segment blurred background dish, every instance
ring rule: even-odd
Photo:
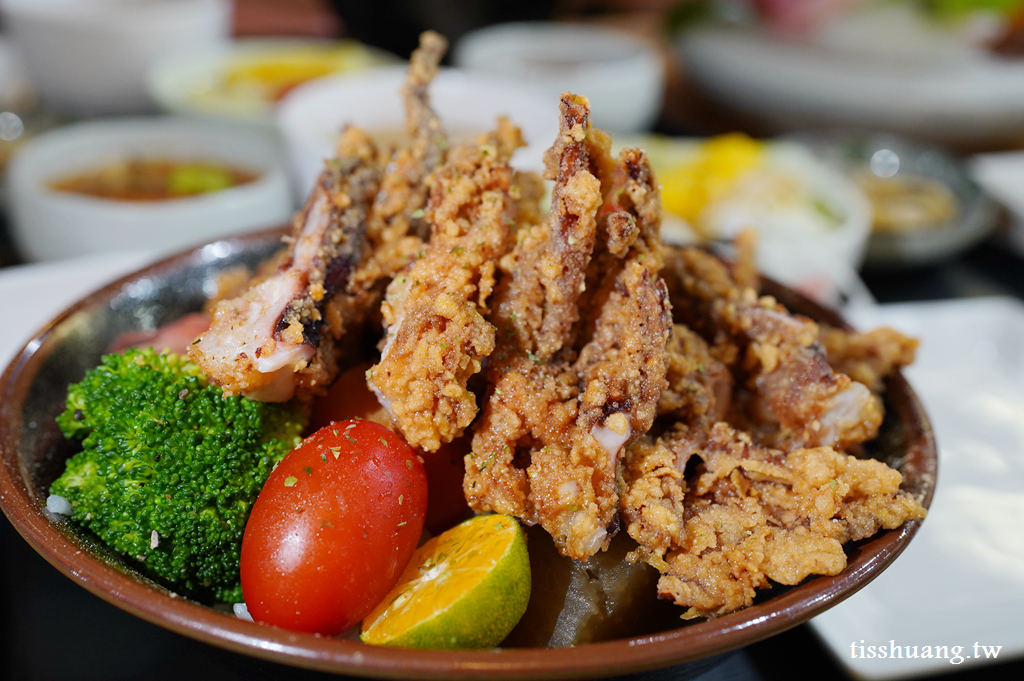
[[[869,267],[918,266],[939,262],[968,249],[992,233],[999,223],[999,210],[973,180],[964,163],[955,155],[937,146],[886,133],[874,133],[850,130],[819,130],[793,134],[790,138],[806,146],[820,159],[847,174],[865,193],[871,203],[874,217],[865,257],[865,265]]]
[[[808,127],[835,126],[881,129],[969,149],[1004,145],[1024,137],[1024,61],[995,54],[985,42],[984,25],[966,13],[961,21],[911,14],[919,6],[950,5],[954,3],[848,3],[834,3],[833,17],[806,26],[793,19],[766,27],[764,18],[745,16],[734,22],[696,21],[679,32],[675,45],[685,71],[704,94],[771,132],[786,132]],[[787,3],[762,2],[759,6],[782,6]],[[810,7],[804,23],[812,23]],[[958,3],[969,11],[971,3]]]
[[[622,146],[640,146],[647,150],[661,183],[664,212],[663,235],[669,241],[723,243],[747,229],[757,231],[757,264],[764,273],[829,306],[872,301],[856,272],[861,264],[870,229],[871,211],[863,192],[840,172],[818,160],[804,146],[791,141],[764,142],[736,133],[699,140],[650,136],[621,139]]]
[[[126,2],[122,0],[0,0],[3,20],[22,52],[26,68],[43,104],[50,108],[82,115],[147,112],[155,108],[145,89],[146,70],[160,57],[178,48],[198,48],[225,40],[230,30],[231,4],[229,0],[149,0],[145,2]]]
[[[274,126],[275,106],[293,89],[304,82],[325,76],[356,72],[370,67],[400,62],[394,55],[351,40],[339,41],[281,37],[241,39],[200,49],[185,49],[163,57],[149,72],[147,85],[150,95],[166,111],[179,114],[189,114],[254,123],[270,127]]]
[[[288,94],[279,106],[278,122],[286,142],[298,196],[305,197],[313,186],[325,160],[334,156],[334,145],[343,126],[349,124],[360,126],[383,145],[392,145],[404,136],[404,109],[399,91],[405,78],[405,66],[379,68],[348,76],[319,79],[298,87]],[[555,141],[558,130],[558,99],[545,97],[522,83],[486,75],[443,68],[431,85],[431,103],[453,141],[465,140],[494,128],[497,116],[507,116],[519,127],[528,146],[517,151],[512,158],[513,167],[543,171],[543,151]]]
[[[556,100],[566,90],[586,95],[590,99],[594,125],[615,133],[635,133],[650,129],[661,107],[664,85],[664,71],[660,57],[652,46],[636,36],[611,28],[596,25],[524,22],[494,25],[469,33],[457,44],[454,53],[454,64],[471,72],[517,80],[527,83],[549,98]]]
[[[261,133],[214,124],[179,120],[139,118],[84,122],[42,134],[26,143],[12,158],[9,179],[12,235],[22,257],[32,260],[47,260],[100,252],[147,250],[158,255],[219,236],[245,232],[286,222],[293,210],[288,180],[279,162],[276,146]],[[129,193],[140,191],[144,169],[151,178],[159,175],[159,165],[170,174],[170,198],[141,199]],[[61,190],[54,184],[75,180],[85,181],[90,175],[94,186],[103,180],[117,197],[113,198]],[[230,176],[237,169],[246,181],[233,186]]]

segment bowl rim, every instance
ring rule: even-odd
[[[67,528],[69,523],[45,511],[45,499],[32,491],[27,468],[20,458],[20,417],[28,390],[51,345],[58,341],[60,325],[73,316],[112,297],[140,276],[159,274],[206,261],[201,247],[178,253],[125,276],[85,296],[39,330],[15,356],[0,379],[0,505],[21,536],[54,567],[100,598],[142,619],[182,635],[238,653],[313,670],[387,678],[462,679],[529,678],[585,678],[637,672],[697,660],[753,643],[798,625],[855,593],[883,570],[903,551],[923,521],[912,521],[851,546],[846,569],[835,577],[816,576],[747,608],[713,620],[705,620],[660,633],[569,648],[510,648],[484,652],[408,650],[368,646],[353,640],[315,636],[252,623],[183,598],[132,572],[119,570],[86,549]],[[934,435],[920,402],[901,375],[890,378],[889,389],[902,391],[905,396],[897,405],[901,420],[910,419],[915,435],[907,451],[904,472],[918,482],[922,505],[929,506],[934,491],[937,463]],[[836,314],[768,281],[764,289],[784,302],[797,300],[808,315],[835,325],[846,326]],[[283,227],[221,240],[235,250],[265,245],[283,233]]]

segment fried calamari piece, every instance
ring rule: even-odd
[[[684,495],[687,489],[683,470],[677,467],[677,455],[660,441],[645,436],[627,448],[623,464],[623,492],[620,498],[620,508],[627,533],[638,542],[643,558],[663,573],[665,564],[662,558],[671,547],[684,545],[685,537]]]
[[[666,348],[671,326],[667,289],[642,262],[646,241],[634,248],[639,229],[625,243],[607,228],[598,232],[596,215],[617,176],[626,177],[616,169],[605,145],[593,146],[603,135],[587,129],[586,100],[567,95],[563,96],[561,133],[548,158],[550,168],[558,168],[552,212],[546,224],[526,231],[512,254],[501,262],[506,276],[498,286],[492,318],[498,329],[498,346],[487,374],[492,387],[482,420],[476,429],[463,489],[475,510],[498,510],[544,526],[564,555],[583,559],[606,547],[618,527],[616,477],[619,454],[625,443],[647,432],[654,418],[659,395],[665,386]],[[608,263],[610,279],[597,301],[584,284],[595,277],[592,252],[609,252],[609,244],[620,254]],[[642,171],[650,195],[621,211],[624,223],[638,224],[638,207],[654,204],[653,221],[644,232],[657,234],[657,191],[648,167]],[[580,307],[594,316],[576,342]]]
[[[558,138],[545,157],[549,173],[553,173],[552,208],[545,222],[523,228],[513,251],[500,262],[504,275],[496,291],[491,318],[498,330],[498,346],[487,371],[490,392],[486,408],[473,436],[473,452],[466,457],[465,494],[470,506],[478,511],[493,510],[517,516],[528,522],[537,522],[525,469],[532,453],[553,445],[564,451],[571,445],[567,436],[577,416],[578,378],[568,372],[564,360],[552,361],[552,355],[566,343],[577,314],[577,302],[596,239],[597,211],[601,203],[601,184],[591,171],[587,137],[591,131],[589,104],[585,98],[566,94],[562,96]],[[563,275],[579,283],[564,287]],[[524,451],[518,464],[515,457],[521,445]]]
[[[756,261],[757,231],[753,229],[744,229],[737,234],[734,240],[736,254],[732,269],[733,277],[737,285],[741,288],[748,288],[759,290],[760,286],[760,274],[757,267]]]
[[[473,441],[473,452],[468,456],[464,490],[472,508],[514,514],[528,522],[538,522],[551,534],[563,555],[584,559],[605,547],[617,529],[617,505],[616,474],[621,447],[649,429],[654,417],[659,396],[665,385],[666,359],[665,349],[671,323],[666,290],[661,282],[654,282],[646,269],[633,261],[620,275],[620,287],[609,296],[593,337],[573,364],[562,361],[543,363],[528,357],[495,355],[497,380]]]
[[[528,497],[530,488],[525,469],[532,452],[550,444],[568,448],[565,436],[577,417],[578,380],[566,371],[565,361],[552,362],[552,353],[564,346],[576,316],[552,320],[561,314],[575,315],[580,286],[564,288],[558,279],[565,274],[582,281],[596,238],[596,214],[601,202],[600,182],[590,171],[587,137],[590,132],[588,102],[568,94],[562,96],[559,135],[545,157],[554,185],[551,211],[544,222],[522,227],[515,248],[499,262],[503,275],[495,292],[491,320],[498,329],[497,346],[486,375],[491,386],[488,404],[473,437],[473,452],[466,457],[465,495],[472,508],[479,511],[491,510],[516,516],[530,523],[536,522],[534,508]],[[517,448],[525,449],[516,462]],[[560,336],[552,338],[554,328],[560,330]],[[544,336],[546,351],[539,348]]]
[[[696,248],[684,248],[673,254],[666,269],[675,279],[676,302],[684,320],[693,319],[692,327],[719,345],[735,347],[738,366],[730,367],[746,375],[745,387],[751,392],[744,414],[754,425],[777,424],[776,430],[757,428],[761,442],[789,450],[806,446],[829,445],[841,450],[874,437],[882,420],[881,402],[863,385],[833,370],[818,339],[818,325],[804,317],[790,313],[770,296],[758,298],[752,289],[742,289],[734,284],[726,267],[712,255]]]
[[[416,253],[421,250],[428,227],[424,218],[424,209],[429,189],[427,180],[433,171],[444,162],[448,147],[448,139],[439,118],[430,105],[428,88],[438,71],[439,64],[447,49],[447,41],[436,32],[428,31],[421,34],[419,48],[413,52],[402,93],[406,112],[405,127],[411,141],[410,146],[397,149],[387,161],[385,172],[367,219],[366,236],[369,244],[368,255],[353,272],[346,291],[332,300],[327,308],[327,318],[333,332],[340,337],[346,325],[350,327],[364,319],[369,312],[377,308],[388,282],[415,257]]]
[[[649,271],[634,260],[620,273],[618,284],[606,302],[593,335],[569,371],[579,378],[578,414],[566,444],[552,443],[532,453],[527,472],[531,486],[530,497],[538,522],[548,531],[564,554],[581,560],[605,548],[618,528],[617,472],[620,454],[626,444],[647,432],[654,420],[659,395],[664,388],[667,359],[665,349],[672,326],[665,284],[653,281]]]
[[[622,149],[617,160],[609,155],[610,139],[596,132],[588,137],[592,167],[600,169],[601,175],[603,202],[597,219],[597,238],[593,256],[587,270],[585,286],[587,294],[579,300],[581,322],[578,336],[585,340],[592,335],[595,323],[623,268],[629,262],[637,261],[657,277],[663,264],[660,230],[660,195],[655,177],[645,152],[640,149]]]
[[[191,357],[229,394],[243,394],[258,400],[283,401],[295,396],[305,400],[325,389],[337,374],[337,342],[378,304],[384,283],[409,261],[420,245],[418,237],[409,234],[415,216],[423,207],[427,174],[441,162],[447,145],[438,119],[428,105],[426,91],[446,48],[446,40],[429,31],[421,37],[421,46],[412,57],[404,92],[412,146],[387,162],[365,134],[351,127],[339,139],[337,159],[329,161],[294,225],[290,248],[276,272],[254,280],[242,294],[217,304],[211,327],[190,350]]]
[[[314,189],[294,223],[289,250],[276,272],[253,284],[239,296],[219,302],[214,309],[210,328],[190,346],[189,356],[229,394],[243,394],[262,401],[286,401],[294,396],[307,399],[327,386],[337,373],[336,336],[325,332],[323,312],[327,300],[347,285],[350,274],[366,255],[365,225],[368,212],[380,182],[381,170],[376,150],[366,134],[355,128],[345,129],[338,147],[344,155],[326,163]]]
[[[369,382],[409,443],[431,451],[461,435],[477,414],[476,396],[466,388],[470,377],[480,371],[482,360],[494,351],[494,327],[482,317],[494,285],[497,262],[510,249],[516,209],[509,158],[522,141],[517,129],[503,119],[496,132],[481,137],[477,144],[455,147],[432,181],[434,186],[425,213],[434,234],[420,257],[390,283],[382,310],[387,328],[387,337],[380,362],[371,370]]]
[[[613,289],[604,304],[590,340],[582,349],[572,368],[585,388],[581,398],[578,425],[600,443],[613,460],[624,445],[647,432],[654,421],[660,396],[665,388],[668,359],[666,349],[672,329],[668,294],[663,282],[655,280],[650,271],[636,260],[630,260],[620,272]]]
[[[524,245],[516,254],[516,268],[507,298],[520,306],[520,311],[510,310],[511,322],[522,343],[531,347],[536,355],[544,360],[551,359],[571,338],[572,327],[579,317],[577,302],[585,287],[586,273],[597,238],[597,210],[601,204],[600,180],[591,172],[587,138],[590,131],[589,103],[585,98],[566,93],[561,96],[559,133],[555,143],[545,154],[548,179],[555,180],[547,229]],[[535,248],[536,243],[544,243],[544,249]]]
[[[683,618],[718,616],[751,604],[757,589],[773,581],[792,586],[812,574],[836,575],[847,565],[842,543],[870,536],[882,528],[892,529],[909,520],[920,520],[926,513],[917,501],[898,488],[903,477],[880,461],[858,459],[825,446],[785,452],[757,446],[748,435],[719,422],[705,436],[683,429],[656,442],[630,451],[627,471],[629,514],[638,519],[630,523],[640,537],[667,537],[659,542],[647,542],[645,559],[663,572],[658,593],[687,608]],[[658,472],[683,471],[691,457],[700,458],[694,481],[686,487],[682,515],[678,514],[677,495],[668,506],[665,492],[651,484]],[[674,463],[668,463],[668,451],[676,455]],[[679,521],[684,523],[680,542]],[[653,491],[643,498],[645,488]]]
[[[821,325],[819,329],[819,338],[826,350],[829,363],[838,371],[865,385],[876,393],[882,391],[884,378],[912,362],[919,342],[887,327],[878,328],[863,334]]]

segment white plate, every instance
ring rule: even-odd
[[[726,104],[766,122],[781,131],[820,126],[848,126],[881,129],[950,143],[979,145],[1008,142],[1024,132],[1024,59],[999,59],[980,52],[972,59],[920,61],[868,59],[820,46],[785,41],[752,29],[704,26],[683,33],[676,44],[687,72],[700,87]]]
[[[888,679],[963,669],[986,662],[982,646],[1000,646],[997,662],[1024,655],[1024,486],[1024,304],[1012,298],[990,298],[931,303],[892,305],[858,311],[852,322],[861,329],[887,324],[922,340],[917,359],[905,373],[923,403],[935,431],[939,452],[939,476],[932,508],[913,542],[894,564],[858,594],[812,620],[812,625],[839,661],[857,678]],[[946,646],[947,658],[892,659],[887,653],[894,647],[917,646],[920,655],[924,646]],[[953,646],[961,646],[962,661],[954,665]],[[876,646],[874,659],[867,657],[867,646]],[[886,647],[887,658],[879,658],[877,646]]]

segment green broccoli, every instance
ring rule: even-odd
[[[65,437],[81,439],[83,450],[69,459],[64,474],[51,485],[50,493],[66,498],[73,507],[72,518],[91,530],[115,550],[140,562],[149,573],[182,593],[201,600],[242,601],[239,568],[241,538],[250,509],[272,469],[299,441],[305,418],[299,410],[289,406],[257,402],[241,397],[224,397],[186,357],[149,350],[132,350],[103,357],[101,365],[87,372],[82,381],[69,387],[65,410],[56,420]]]

